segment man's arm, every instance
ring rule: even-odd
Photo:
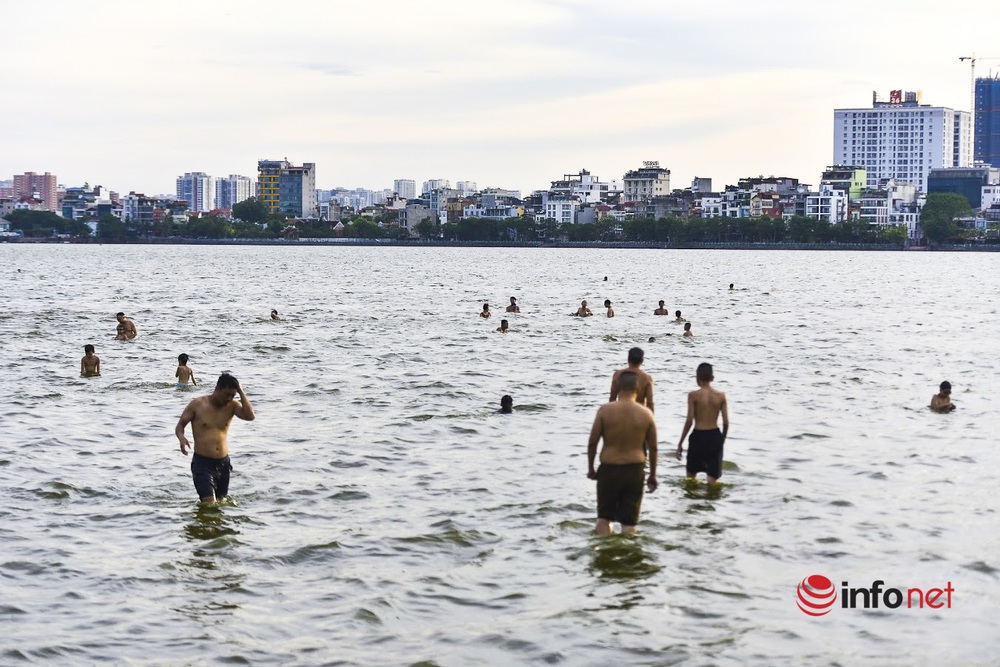
[[[689,392],[688,397],[688,407],[686,419],[681,436],[676,449],[676,458],[680,461],[683,449],[683,443],[690,430],[694,420],[695,408],[693,392]]]
[[[588,471],[587,476],[591,479],[596,479],[597,477],[595,466],[595,462],[597,451],[597,445],[602,436],[603,428],[602,409],[599,409],[593,423],[588,442]]]
[[[86,372],[85,365],[85,357],[81,358],[81,362],[80,371],[81,375],[85,373]],[[933,398],[932,400],[932,408],[933,406]]]
[[[137,335],[137,327],[131,319],[126,319],[125,323],[126,329],[130,332],[133,337]]]
[[[195,399],[190,402],[183,411],[175,428],[175,434],[179,441],[179,449],[187,457],[187,448],[191,446],[184,433],[185,428],[195,417]]]
[[[657,431],[655,423],[655,419],[651,416],[649,426],[646,433],[646,444],[648,452],[649,472],[647,479],[647,487],[650,493],[655,491],[658,485],[656,476],[658,457],[658,450]]]
[[[242,420],[251,421],[255,420],[255,415],[253,407],[243,389],[241,384],[237,382],[237,389],[240,399],[240,401],[233,413]]]
[[[101,363],[99,358],[98,357],[96,363],[95,368],[95,372],[100,375],[100,363]]]
[[[654,411],[654,393],[653,380],[651,376],[649,376],[649,383],[647,391],[645,405],[650,411]]]
[[[609,402],[616,402],[619,392],[618,380],[619,380],[620,371],[615,371],[613,374],[611,384]]]
[[[721,411],[723,424],[722,435],[724,443],[728,433],[729,424],[728,409],[728,401],[725,393],[721,393]]]

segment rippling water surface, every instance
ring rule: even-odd
[[[7,664],[552,664],[996,664],[1000,558],[997,517],[1000,458],[996,452],[1000,256],[988,254],[517,249],[0,245],[0,663]],[[611,374],[634,344],[646,348],[646,369],[654,376],[661,450],[674,449],[698,362],[714,363],[718,388],[729,393],[732,423],[721,490],[684,485],[682,463],[662,457],[659,490],[645,499],[638,538],[593,538],[595,487],[586,477],[586,439],[596,408],[606,399]],[[238,375],[256,407],[257,421],[232,425],[233,504],[201,509],[172,430],[191,393],[175,389],[173,372],[182,351],[207,389],[223,369]],[[955,587],[951,609],[835,609],[820,619],[807,618],[796,606],[796,584],[813,573],[855,586]],[[952,381],[957,412],[938,416],[924,407],[942,379]],[[692,320],[695,340],[681,340],[679,325],[651,314],[660,298]],[[84,343],[95,343],[104,374],[88,380],[77,376]],[[141,335],[131,342],[112,341],[119,309],[135,319]],[[584,297],[594,309],[610,297],[617,317],[569,318]],[[522,306],[507,335],[493,333],[511,294]],[[504,392],[514,395],[515,415],[494,413]],[[484,300],[494,307],[492,321],[477,317]],[[286,319],[269,321],[271,307]]]

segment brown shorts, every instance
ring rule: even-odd
[[[597,494],[598,518],[619,522],[622,526],[635,526],[638,522],[645,481],[645,463],[621,464],[607,464],[601,463],[597,471]]]

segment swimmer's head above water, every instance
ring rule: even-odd
[[[501,406],[500,413],[512,413],[513,400],[510,395],[504,395],[501,399]]]
[[[178,361],[179,365],[186,365],[189,359],[189,356],[185,353],[181,353],[178,357]]]

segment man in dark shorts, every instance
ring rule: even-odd
[[[611,524],[614,520],[621,524],[622,533],[635,533],[641,506],[646,459],[643,449],[644,441],[649,447],[649,474],[645,485],[651,493],[656,490],[657,442],[656,426],[652,411],[636,402],[638,379],[636,372],[626,371],[619,374],[617,400],[604,405],[597,411],[588,442],[588,477],[597,481],[597,496],[598,516],[594,533],[600,535],[612,534]],[[595,470],[594,466],[598,443],[603,437],[603,446],[600,453],[600,466]]]
[[[699,389],[688,393],[688,407],[687,416],[676,452],[676,458],[680,461],[683,451],[683,441],[691,430],[686,467],[686,477],[694,479],[699,472],[706,472],[709,484],[716,484],[722,473],[723,447],[729,429],[728,406],[726,395],[712,388],[710,383],[714,380],[713,367],[707,363],[702,363],[697,367],[696,376]],[[718,417],[722,414],[723,426],[721,432],[718,427]]]
[[[234,415],[249,422],[255,419],[253,407],[237,379],[228,373],[222,373],[212,394],[193,399],[183,411],[175,429],[181,452],[186,456],[190,443],[184,435],[185,426],[191,422],[194,441],[194,452],[191,465],[193,480],[200,499],[204,502],[217,502],[228,495],[229,478],[232,468],[228,452],[228,429]],[[233,399],[238,394],[240,398],[239,403]]]

